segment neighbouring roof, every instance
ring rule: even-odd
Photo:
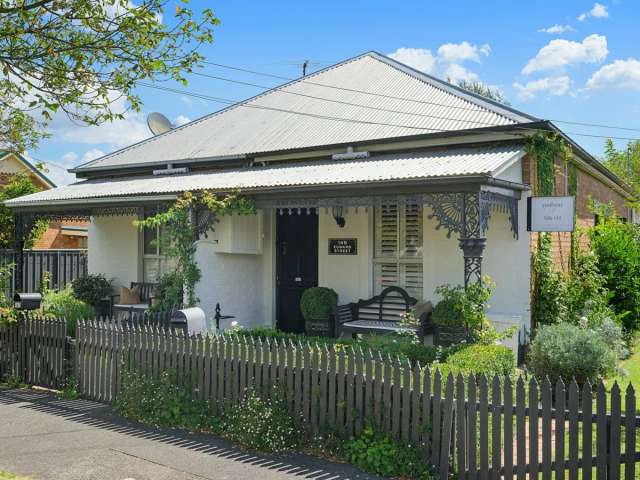
[[[146,195],[179,193],[187,191],[210,190],[216,192],[224,192],[239,189],[243,194],[292,187],[316,187],[379,183],[393,181],[409,181],[456,177],[495,176],[526,154],[523,146],[515,145],[504,145],[488,147],[460,148],[442,150],[378,155],[365,160],[339,160],[306,162],[293,164],[215,171],[166,176],[148,176],[109,178],[89,180],[7,201],[6,205],[13,207],[24,207],[48,204],[60,204],[99,199]]]
[[[17,153],[5,150],[0,150],[0,160],[12,154],[19,162],[23,164],[25,168],[36,176],[46,185],[54,189],[57,185],[52,179],[25,157]]]
[[[177,128],[79,166],[74,171],[87,172],[186,160],[231,158],[262,153],[398,137],[526,123],[539,120],[534,117],[449,84],[375,52],[370,52],[283,85]]]

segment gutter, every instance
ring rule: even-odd
[[[94,205],[133,203],[145,203],[151,201],[163,201],[174,200],[178,198],[178,194],[169,194],[165,195],[156,195],[144,196],[140,195],[121,197],[86,198],[69,200],[50,200],[23,202],[12,200],[5,201],[4,205],[11,209],[26,211],[30,210],[37,211],[41,210],[43,206],[52,207],[74,207],[79,206],[90,207]]]

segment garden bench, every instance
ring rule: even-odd
[[[153,297],[153,293],[158,283],[144,282],[131,282],[130,289],[133,289],[139,286],[140,294],[140,299],[141,303],[137,304],[124,304],[116,303],[116,298],[120,298],[120,294],[114,294],[110,296],[111,302],[111,307],[110,309],[112,317],[117,312],[128,312],[130,315],[136,313],[143,313],[150,308]]]
[[[337,334],[350,333],[355,339],[358,334],[369,333],[379,334],[386,333],[394,333],[406,327],[401,325],[401,315],[411,310],[417,303],[417,299],[413,298],[402,288],[395,286],[385,288],[379,295],[366,300],[361,299],[357,302],[346,304],[337,307],[335,316],[336,320]],[[430,316],[430,312],[425,312],[420,315],[420,326],[416,328],[421,339],[425,332],[425,327]]]

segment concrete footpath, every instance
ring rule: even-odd
[[[336,480],[376,478],[348,465],[334,464],[304,455],[273,456],[250,453],[239,449],[225,441],[209,435],[195,435],[167,429],[157,430],[126,421],[114,414],[108,406],[84,400],[61,400],[48,393],[29,390],[0,390],[0,470],[29,476],[36,480],[156,480],[257,479],[262,480],[303,478],[323,480]]]

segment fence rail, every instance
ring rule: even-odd
[[[541,479],[602,480],[635,479],[639,460],[640,426],[634,389],[631,385],[623,393],[616,384],[608,393],[603,384],[578,386],[575,382],[551,384],[548,380],[539,383],[532,379],[452,375],[443,378],[440,372],[352,348],[348,349],[288,342],[279,343],[233,336],[185,335],[180,331],[146,325],[130,325],[109,321],[91,321],[78,323],[73,368],[82,397],[111,403],[122,389],[124,372],[134,370],[154,379],[167,371],[175,372],[176,378],[198,398],[209,401],[215,412],[220,413],[241,402],[248,388],[270,393],[275,385],[283,389],[291,414],[303,420],[312,433],[331,429],[345,436],[358,435],[369,423],[391,436],[422,449],[425,461],[433,465],[442,480],[455,476],[461,480]],[[36,380],[58,378],[64,322],[35,325],[33,320],[22,329],[21,341],[7,340],[6,330],[0,329],[0,372],[6,371],[7,365],[22,361],[24,376]]]
[[[25,250],[23,253],[22,292],[37,292],[40,288],[44,272],[49,272],[50,276],[49,287],[56,290],[62,289],[69,283],[76,278],[87,274],[87,249],[71,249],[67,250]],[[0,250],[0,265],[4,266],[17,263],[15,250]],[[16,281],[14,268],[10,291],[6,294],[14,295]]]

